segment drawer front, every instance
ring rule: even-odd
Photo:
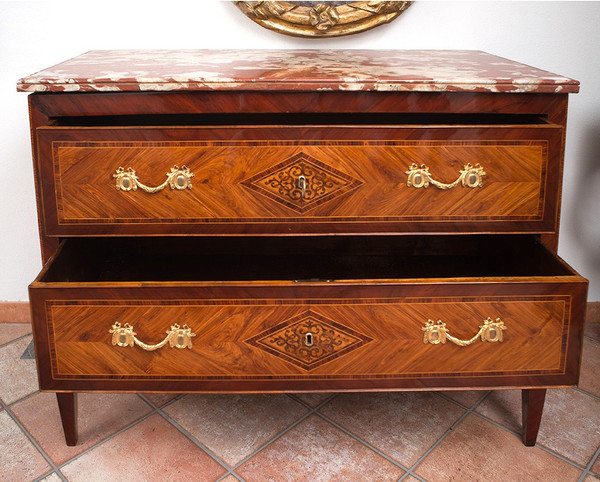
[[[562,129],[558,127],[518,127],[476,128],[265,128],[113,129],[47,128],[39,129],[45,232],[49,235],[120,233],[125,234],[183,233],[314,232],[346,232],[513,231],[550,232],[555,230]]]
[[[32,291],[36,332],[36,344],[43,388],[148,389],[237,391],[252,390],[338,390],[347,389],[480,386],[517,386],[576,383],[582,317],[578,307],[585,288],[572,284],[563,288],[571,294],[472,296],[317,298],[310,297],[271,299],[256,297],[229,299],[181,299],[181,290],[164,290],[162,298],[140,300],[103,298],[101,289],[97,299],[75,299],[77,294],[51,290]],[[515,285],[507,291],[524,290]],[[365,289],[342,290],[346,293]]]

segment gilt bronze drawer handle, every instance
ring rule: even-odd
[[[453,182],[448,184],[437,181],[432,178],[428,167],[423,164],[419,167],[417,164],[413,163],[406,172],[408,176],[407,187],[426,188],[431,184],[440,189],[447,190],[455,187],[460,183],[465,187],[473,188],[478,187],[482,187],[483,183],[483,178],[486,174],[482,167],[478,164],[472,166],[469,162],[465,165],[458,178]]]
[[[504,325],[503,321],[499,318],[494,321],[488,317],[480,327],[478,332],[470,339],[466,340],[461,340],[449,334],[445,323],[440,320],[436,321],[429,319],[422,329],[424,332],[423,341],[426,345],[428,343],[435,344],[443,344],[448,340],[460,346],[466,346],[472,344],[481,336],[481,341],[494,342],[503,342],[503,330],[507,329]]]
[[[167,175],[167,179],[161,185],[154,187],[148,186],[140,182],[135,170],[130,167],[126,170],[120,166],[113,175],[116,180],[116,189],[124,191],[135,191],[139,188],[149,193],[154,193],[162,190],[168,185],[173,189],[181,190],[188,189],[192,189],[191,179],[195,175],[185,166],[179,168],[176,164]]]
[[[169,343],[170,347],[181,349],[187,348],[192,349],[192,337],[196,336],[186,324],[181,327],[177,324],[172,325],[168,331],[165,339],[157,344],[153,345],[146,344],[137,339],[136,334],[133,330],[133,327],[126,322],[122,327],[120,322],[116,322],[109,331],[112,335],[112,344],[124,347],[129,346],[133,347],[135,344],[147,351],[151,351],[159,349]]]

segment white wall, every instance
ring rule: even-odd
[[[590,280],[590,301],[600,301],[600,62],[598,52],[600,44],[600,2],[459,2],[418,1],[398,19],[390,24],[359,35],[327,40],[298,39],[277,34],[262,28],[243,16],[231,3],[212,0],[172,1],[130,0],[93,2],[57,0],[51,1],[0,1],[0,300],[27,300],[26,287],[41,268],[30,154],[26,94],[14,91],[17,79],[91,49],[148,48],[271,48],[475,49],[482,50],[581,80],[581,92],[570,99],[560,247],[559,253]]]

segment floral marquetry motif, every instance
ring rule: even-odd
[[[284,322],[246,341],[247,343],[285,360],[306,370],[311,370],[333,359],[350,352],[372,341],[372,339],[349,328],[327,319],[309,310],[302,314]]]
[[[359,186],[362,182],[301,152],[285,161],[242,182],[243,185],[268,197],[298,212],[303,213],[323,203],[331,200]]]

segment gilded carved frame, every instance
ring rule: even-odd
[[[404,12],[414,2],[410,1],[334,1],[328,2],[306,1],[235,1],[236,6],[247,16],[260,25],[276,32],[292,36],[317,38],[342,36],[361,32],[392,21]]]

